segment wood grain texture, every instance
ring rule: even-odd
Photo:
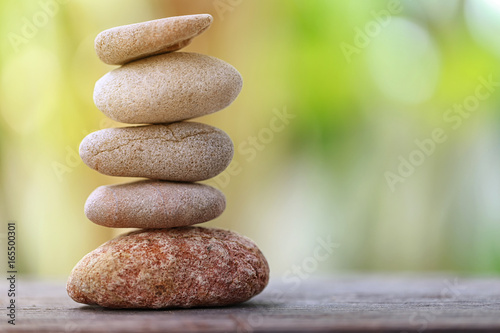
[[[51,282],[20,280],[17,286],[18,291],[16,327],[7,324],[5,313],[0,324],[0,332],[496,332],[500,331],[500,278],[472,278],[438,275],[419,277],[409,276],[355,275],[324,278],[306,279],[296,284],[274,280],[264,292],[250,301],[238,306],[219,308],[179,310],[114,310],[91,306],[84,306],[74,302],[67,296],[63,282]],[[2,282],[2,295],[0,302],[4,314],[6,302],[6,285]]]

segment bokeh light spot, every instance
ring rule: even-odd
[[[430,98],[435,91],[440,73],[440,63],[438,50],[426,30],[414,23],[405,19],[393,18],[389,25],[377,36],[373,40],[367,51],[367,59],[370,72],[376,84],[386,97],[396,101],[411,104],[415,104],[423,102]]]

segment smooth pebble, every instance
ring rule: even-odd
[[[231,104],[238,95],[242,87],[242,77],[234,67],[219,59],[205,55],[193,53],[174,52],[150,57],[129,63],[106,74],[96,82],[94,92],[94,101],[97,108],[110,118],[119,122],[134,124],[144,124],[167,123],[189,119],[209,114],[223,109]]]
[[[101,186],[92,192],[85,203],[85,215],[93,222],[102,226],[120,228],[167,228],[183,226],[187,226],[212,220],[222,214],[226,205],[225,196],[218,190],[207,185],[195,183],[179,183],[163,181],[143,180],[134,182],[115,185]]]
[[[166,125],[152,125],[104,129],[92,133],[85,137],[80,146],[80,156],[86,165],[100,173],[113,176],[136,177],[143,177],[153,179],[190,182],[199,181],[211,178],[222,172],[229,164],[232,158],[234,150],[232,142],[228,135],[221,130],[208,125],[194,122],[179,122]]]
[[[116,27],[106,30],[98,34],[95,40],[94,44],[97,55],[103,62],[113,65],[121,65],[131,61],[154,55],[178,50],[190,44],[193,38],[197,36],[209,28],[213,20],[212,16],[208,14],[199,14],[195,15],[191,15],[171,17]]]

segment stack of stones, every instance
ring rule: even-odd
[[[80,156],[89,167],[105,175],[150,178],[129,183],[99,187],[89,197],[85,205],[85,215],[95,223],[107,227],[140,229],[113,239],[85,256],[73,269],[67,283],[67,290],[70,297],[78,302],[116,308],[161,308],[229,305],[245,301],[261,292],[268,282],[269,270],[266,260],[256,245],[248,238],[226,230],[190,226],[217,218],[225,208],[225,197],[219,190],[197,182],[216,176],[227,167],[233,156],[232,140],[222,130],[203,124],[184,120],[215,112],[227,107],[238,95],[242,86],[241,76],[232,66],[218,59],[201,54],[176,52],[209,27],[213,18],[207,14],[168,18],[113,28],[98,34],[95,43],[97,54],[105,63],[122,66],[103,76],[96,84],[94,94],[95,105],[107,116],[118,122],[149,125],[105,129],[90,134],[81,143]]]

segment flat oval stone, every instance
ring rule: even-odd
[[[184,120],[209,114],[220,110],[231,104],[238,95],[242,87],[242,77],[235,68],[223,61],[210,56],[193,53],[174,52],[150,57],[129,63],[106,74],[96,82],[94,93],[94,103],[108,117],[119,122],[135,124],[156,123],[167,123]]]
[[[191,182],[204,180],[215,176],[222,172],[229,164],[232,158],[234,150],[232,142],[228,135],[221,130],[208,125],[194,122],[180,122],[166,125],[150,125],[133,127],[109,128],[94,132],[85,137],[80,146],[80,155],[85,164],[91,168],[103,174],[114,176],[135,177],[142,177],[154,179]]]
[[[171,17],[116,27],[106,30],[98,34],[95,40],[95,49],[98,56],[103,62],[113,65],[121,65],[131,61],[154,55],[178,50],[190,44],[193,38],[197,36],[209,28],[213,20],[212,16],[208,14],[199,14],[195,15],[191,15]]]
[[[85,216],[96,224],[108,227],[125,228],[167,228],[183,226],[187,226],[212,220],[222,214],[226,206],[225,196],[218,190],[207,185],[195,183],[176,183],[164,181],[144,180],[135,182],[98,187],[88,198],[85,205]]]
[[[167,229],[154,229],[150,231],[139,230],[111,240],[85,256],[73,269],[67,283],[67,291],[70,297],[77,302],[115,308],[156,308],[220,306],[243,302],[260,293],[268,283],[269,269],[266,259],[256,245],[249,239],[234,232],[214,228],[190,227]]]

